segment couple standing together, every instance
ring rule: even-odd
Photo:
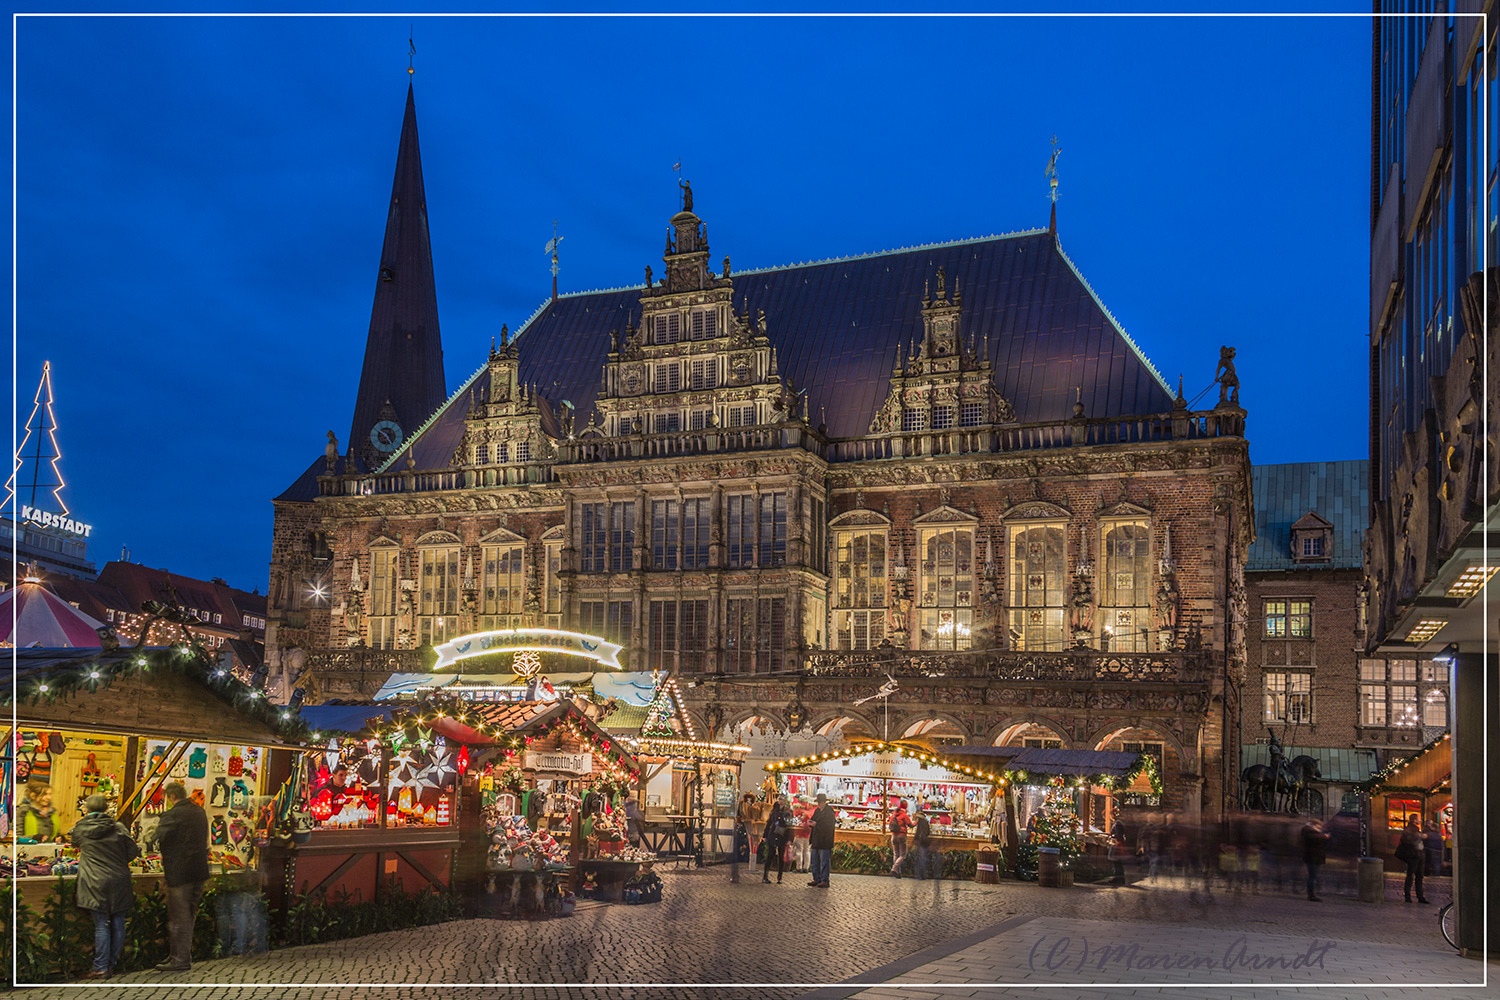
[[[811,887],[828,888],[831,871],[831,859],[836,821],[833,808],[827,803],[826,794],[816,795],[817,804],[810,817],[810,843],[812,880],[807,884]],[[766,851],[762,882],[770,882],[769,873],[772,860],[776,863],[778,871],[777,883],[781,882],[785,869],[786,848],[793,835],[794,821],[790,807],[782,800],[777,800],[766,823],[763,839]]]

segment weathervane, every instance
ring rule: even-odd
[[[552,299],[557,300],[557,281],[560,268],[558,250],[562,237],[557,234],[558,219],[554,219],[554,237],[547,242],[544,248],[544,254],[550,254],[551,258],[552,290]]]
[[[1050,199],[1055,204],[1058,196],[1057,161],[1061,151],[1057,144],[1059,139],[1055,133],[1052,139],[1052,151],[1045,172],[1050,188]]]
[[[409,64],[408,71],[409,75],[414,75],[414,57],[415,53],[414,36],[414,24],[409,26]]]

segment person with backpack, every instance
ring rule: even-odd
[[[70,830],[69,839],[79,853],[79,866],[76,886],[78,907],[92,912],[95,928],[92,969],[84,978],[107,978],[119,964],[124,948],[127,916],[134,906],[135,897],[129,864],[141,852],[125,827],[108,814],[108,799],[95,793],[85,800],[85,816]]]
[[[765,851],[762,883],[770,883],[769,874],[773,860],[777,868],[777,883],[781,884],[785,868],[785,857],[787,844],[791,831],[791,817],[788,809],[783,801],[778,799],[773,806],[765,827],[762,843]]]
[[[892,874],[901,877],[900,869],[907,853],[907,835],[912,825],[908,810],[907,800],[900,799],[897,809],[890,822],[891,845],[893,857]]]

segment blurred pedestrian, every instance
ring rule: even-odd
[[[33,779],[28,781],[17,808],[18,819],[15,831],[17,835],[42,843],[53,842],[56,831],[55,818],[55,809],[52,804],[52,789],[49,783]]]
[[[108,814],[108,799],[95,793],[84,800],[85,814],[70,832],[69,839],[80,855],[76,889],[77,906],[92,912],[95,929],[93,966],[85,978],[107,978],[118,965],[124,948],[127,917],[136,900],[128,863],[140,854],[139,848],[124,826]]]
[[[901,878],[901,867],[907,854],[908,834],[912,824],[908,811],[908,801],[900,798],[897,809],[890,822],[890,830],[893,861],[891,873]]]
[[[814,810],[805,795],[798,795],[792,808],[793,826],[793,872],[808,872],[810,868],[810,847],[811,817]]]
[[[261,890],[265,882],[264,873],[257,867],[230,869],[216,886],[216,912],[222,952],[226,955],[246,955],[264,953],[268,946],[266,905]]]
[[[1429,903],[1423,892],[1423,872],[1425,863],[1424,848],[1424,838],[1415,816],[1409,816],[1401,833],[1395,856],[1406,865],[1405,886],[1405,902],[1412,903],[1412,891],[1414,879],[1418,901],[1421,905]]]
[[[1107,851],[1107,860],[1111,863],[1112,871],[1111,885],[1124,885],[1126,881],[1125,872],[1125,860],[1130,854],[1125,841],[1126,832],[1123,823],[1117,819],[1110,829]]]
[[[915,866],[918,879],[923,881],[928,877],[932,839],[930,820],[919,802],[915,808],[912,840],[915,851]]]
[[[826,794],[819,793],[816,798],[817,804],[812,816],[810,837],[811,865],[813,878],[809,885],[815,887],[830,888],[831,858],[834,843],[836,819],[834,808],[827,803]]]
[[[1329,834],[1323,830],[1322,823],[1316,818],[1310,818],[1301,830],[1301,840],[1303,859],[1307,871],[1306,886],[1309,901],[1321,901],[1321,897],[1316,893],[1319,887],[1319,871],[1326,862]]]
[[[208,822],[204,809],[189,800],[184,785],[175,781],[166,785],[164,792],[167,809],[160,818],[156,832],[167,892],[170,957],[155,967],[159,971],[188,971],[191,967],[191,950],[195,919],[208,877]]]
[[[1442,875],[1444,849],[1444,845],[1439,823],[1435,820],[1428,820],[1424,837],[1427,865],[1427,875],[1438,876]]]
[[[777,884],[781,883],[785,869],[786,850],[791,830],[791,819],[788,808],[783,800],[777,800],[773,805],[770,815],[766,823],[762,841],[765,849],[765,857],[762,883],[769,883],[770,868],[773,862],[777,865]]]

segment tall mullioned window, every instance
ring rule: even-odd
[[[397,631],[399,559],[400,550],[393,546],[383,546],[370,549],[371,570],[369,602],[370,647],[378,649],[394,649]]]
[[[1066,645],[1064,611],[1066,571],[1065,554],[1065,524],[1016,526],[1010,529],[1010,634],[1015,649],[1031,651],[1062,650]]]
[[[887,578],[886,571],[886,528],[861,528],[836,531],[834,632],[839,649],[868,649],[878,646],[884,640],[886,631]]]
[[[430,545],[419,548],[418,607],[417,633],[419,645],[436,645],[459,633],[458,615],[460,582],[459,575],[460,547],[456,543],[449,545]]]
[[[925,649],[968,649],[972,643],[975,568],[974,528],[968,525],[921,527],[918,539],[920,558],[919,646]]]
[[[783,492],[764,493],[759,496],[759,538],[760,544],[758,564],[763,567],[779,567],[785,565],[787,534],[787,494]]]
[[[756,539],[755,500],[754,494],[736,494],[724,497],[725,512],[727,563],[730,568],[752,567],[756,558],[754,552]]]
[[[1119,652],[1150,650],[1149,631],[1151,623],[1150,529],[1146,523],[1119,523],[1107,525],[1103,532],[1104,571],[1100,607],[1103,649]]]
[[[524,611],[524,580],[523,565],[524,543],[514,542],[482,546],[482,572],[480,596],[480,629],[485,630],[516,627],[521,624],[521,617]]]

